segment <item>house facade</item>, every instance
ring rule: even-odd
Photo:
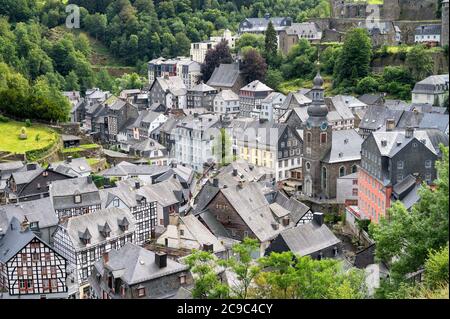
[[[81,299],[87,298],[89,294],[89,288],[88,279],[92,271],[93,264],[105,253],[112,249],[116,249],[123,246],[128,242],[134,242],[135,238],[136,222],[134,218],[129,211],[122,209],[112,207],[94,213],[74,217],[69,219],[64,224],[60,224],[57,230],[54,234],[54,249],[68,261],[68,268],[69,278],[72,283],[69,289],[69,297],[74,296]]]
[[[259,118],[261,111],[261,103],[273,90],[258,80],[255,80],[240,89],[239,94],[240,112],[240,116],[244,117],[248,117]]]
[[[8,299],[18,299],[22,298],[33,299],[59,299],[67,298],[66,271],[67,263],[66,259],[38,237],[30,230],[29,224],[26,220],[20,223],[18,219],[14,217],[10,221],[5,230],[0,231],[0,290],[3,290],[2,294],[8,294]]]

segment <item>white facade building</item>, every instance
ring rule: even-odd
[[[239,100],[239,96],[230,90],[222,90],[215,96],[213,104],[214,104],[214,112],[218,114],[224,115],[233,114],[238,114],[239,112],[240,104]]]

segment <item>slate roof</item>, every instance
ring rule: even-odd
[[[322,161],[329,163],[336,163],[348,161],[360,160],[361,156],[360,152],[363,139],[356,131],[351,129],[352,130],[341,130],[332,132],[332,145],[331,149]]]
[[[414,94],[422,93],[423,94],[431,94],[440,92],[448,91],[449,87],[449,74],[443,74],[441,75],[433,75],[426,78],[416,83],[412,92]]]
[[[404,111],[398,110],[391,110],[384,106],[374,105],[370,105],[364,115],[360,122],[359,127],[361,129],[373,130],[377,130],[381,128],[385,125],[387,119],[394,119],[396,127]]]
[[[176,273],[186,271],[188,270],[188,266],[179,263],[171,259],[167,258],[167,266],[162,268],[159,267],[155,262],[155,253],[151,251],[128,242],[118,250],[114,249],[109,252],[109,261],[105,264],[102,258],[94,264],[97,270],[102,274],[104,267],[116,274],[114,277],[119,278],[129,285],[135,285]]]
[[[202,82],[198,84],[188,91],[199,92],[207,92],[216,91],[216,89]]]
[[[238,79],[240,73],[238,64],[221,64],[217,67],[216,67],[207,83],[210,86],[228,87],[232,88]]]
[[[4,171],[15,170],[21,169],[24,165],[22,161],[11,161],[9,162],[4,162],[0,163],[0,172]]]
[[[293,222],[296,224],[310,211],[310,208],[296,199],[292,197],[289,198],[280,191],[278,191],[275,198],[274,203],[278,204],[279,206],[288,211]]]
[[[332,104],[334,108],[344,120],[350,120],[354,119],[354,116],[351,110],[349,105],[350,101],[346,96],[339,95],[331,98],[329,100]]]
[[[278,31],[286,28],[289,25],[282,25],[283,22],[286,22],[286,24],[290,24],[292,19],[289,17],[267,17],[269,18],[263,17],[265,18],[246,18],[240,25],[240,32],[264,32],[267,28],[269,21],[271,21],[273,25],[275,30]],[[251,26],[243,26],[244,21],[250,22]]]
[[[162,77],[157,77],[156,80],[160,85],[163,91],[168,91],[174,95],[177,96],[181,96],[186,95],[187,91],[187,89],[184,83],[182,78],[177,76],[169,76],[168,78]]]
[[[79,178],[75,178],[55,181],[51,183],[50,190],[50,195],[53,200],[53,204],[55,209],[64,209],[74,207],[80,207],[87,206],[96,205],[100,204],[100,198],[99,194],[98,189],[93,181],[90,184],[87,179],[92,177],[81,177]],[[74,195],[78,195],[77,194],[81,195],[81,203],[74,203]]]
[[[424,113],[421,121],[418,126],[421,129],[426,129],[435,128],[443,132],[446,132],[449,126],[449,115],[447,114],[431,113]]]
[[[340,241],[325,224],[319,225],[313,221],[308,223],[299,225],[293,228],[284,230],[279,234],[283,239],[291,251],[301,256],[305,256],[340,243]]]
[[[314,37],[314,38],[319,36],[321,35],[321,31],[317,24],[313,22],[304,22],[302,23],[295,23],[291,24],[291,26],[286,29],[286,33],[289,35],[309,35]]]
[[[19,221],[23,221],[25,217],[30,223],[35,222],[39,222],[39,229],[55,226],[58,224],[58,219],[56,214],[54,210],[52,201],[50,197],[44,197],[44,198],[26,202],[21,202],[16,204],[12,204],[0,206],[0,215],[4,215],[9,221],[14,217],[18,219]]]
[[[164,207],[182,202],[183,188],[178,179],[171,178],[164,181],[156,184],[146,185],[140,188],[147,193],[149,197],[157,201],[160,205]]]
[[[198,195],[196,196],[195,200],[196,202],[194,208],[195,213],[199,213],[203,211],[210,202],[217,194],[220,190],[220,188],[209,184],[208,184],[204,186],[203,186]]]
[[[100,175],[105,176],[112,176],[110,177],[118,176],[141,175],[147,175],[154,176],[162,174],[169,169],[167,166],[151,165],[139,165],[133,164],[122,160],[119,164],[101,172]]]
[[[442,28],[441,24],[432,24],[430,25],[422,25],[415,28],[415,35],[440,35],[441,33],[441,28]]]
[[[254,82],[249,83],[240,89],[241,91],[260,92],[267,92],[267,91],[271,92],[274,90],[272,89],[260,81],[258,80],[252,81]]]
[[[237,101],[239,100],[239,96],[232,91],[230,90],[221,90],[216,96],[216,97],[220,97],[225,101]]]
[[[213,244],[213,249],[214,253],[221,252],[225,251],[225,247],[221,243],[216,236],[213,235],[195,216],[191,214],[180,218],[181,221],[186,227],[200,245],[202,246],[205,244]]]
[[[134,232],[136,222],[132,214],[127,210],[111,207],[110,208],[98,210],[90,213],[76,216],[69,218],[63,226],[67,231],[67,233],[70,238],[75,250],[85,249],[86,245],[80,240],[80,236],[86,233],[86,229],[91,236],[89,244],[93,246],[99,243],[105,241],[105,239],[99,230],[98,226],[103,226],[107,222],[111,230],[110,237],[112,238],[122,235],[123,233],[119,226],[119,222],[125,218],[128,220],[129,224],[128,232]]]
[[[232,205],[242,219],[260,241],[263,242],[275,238],[283,227],[279,224],[279,229],[275,230],[272,226],[272,223],[277,223],[274,218],[264,195],[261,191],[261,187],[256,183],[245,183],[242,189],[238,187],[229,187],[221,189],[222,193]]]
[[[386,132],[372,132],[373,136],[382,157],[383,156],[392,157],[396,154],[401,150],[413,140],[412,138],[406,138],[405,131],[390,131]],[[439,147],[438,149],[439,143],[443,143],[444,145],[448,145],[448,136],[444,133],[438,130],[429,129],[431,130],[414,130],[413,137],[424,144],[430,151],[437,155],[440,154]],[[386,141],[386,146],[382,146],[382,141]]]
[[[165,147],[153,139],[149,138],[142,140],[137,140],[130,145],[130,149],[132,149],[144,152],[147,151],[151,151],[158,150],[165,151],[166,149]]]
[[[36,169],[27,171],[23,171],[15,172],[11,174],[14,180],[17,185],[25,184],[30,182],[44,171],[44,169],[38,165],[37,165]]]
[[[56,172],[61,173],[65,175],[74,177],[78,177],[84,174],[90,173],[92,170],[89,164],[86,159],[87,158],[81,157],[83,158],[75,158],[71,159],[71,162],[66,161],[54,162],[50,164],[49,168]]]
[[[226,229],[209,210],[205,210],[198,214],[199,218],[200,217],[215,236],[228,238],[230,235]]]
[[[73,135],[63,134],[61,134],[61,137],[63,141],[72,141],[81,140],[81,137]]]
[[[403,180],[394,185],[393,188],[394,195],[396,198],[401,200],[407,193],[408,192],[415,187],[416,183],[416,179],[413,175],[409,174],[411,175],[406,176]]]
[[[8,227],[3,237],[0,238],[0,260],[2,263],[6,263],[31,241],[37,236],[30,230],[22,232],[21,230],[20,221],[16,218],[14,216],[10,222],[14,228],[12,230],[9,224]]]
[[[359,96],[358,99],[359,100],[367,105],[373,105],[377,104],[383,100],[383,98],[382,94],[366,94]]]

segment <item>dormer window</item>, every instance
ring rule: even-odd
[[[77,203],[75,204],[81,203],[81,195],[79,194],[75,195],[74,196],[74,203]]]

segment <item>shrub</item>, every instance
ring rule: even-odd
[[[9,122],[9,118],[7,118],[7,117],[0,114],[0,122],[5,123]]]
[[[31,121],[28,119],[26,119],[25,122],[25,126],[27,127],[31,127],[32,125]]]

